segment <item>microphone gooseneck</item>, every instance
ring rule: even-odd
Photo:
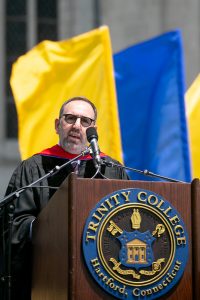
[[[124,169],[138,173],[143,175],[146,176],[154,177],[159,179],[171,182],[181,183],[185,183],[185,182],[172,178],[167,177],[159,174],[156,174],[150,171],[146,170],[141,170],[129,167],[126,166],[118,163],[109,162],[103,161],[103,165],[104,164],[109,167],[115,167],[119,168]]]

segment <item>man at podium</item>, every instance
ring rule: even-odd
[[[120,164],[103,153],[99,152],[97,157],[93,154],[86,154],[81,156],[77,161],[68,164],[53,175],[46,178],[39,183],[40,187],[37,186],[27,189],[14,200],[15,207],[12,228],[12,266],[11,270],[12,280],[12,288],[11,299],[23,300],[27,300],[31,299],[31,238],[32,224],[39,213],[43,209],[62,182],[72,172],[76,172],[78,177],[90,178],[95,177],[99,178],[120,179],[128,179],[127,175],[122,168],[115,167],[110,163]],[[17,167],[12,176],[7,189],[6,195],[22,187],[25,187],[45,175],[57,166],[60,166],[73,159],[84,151],[88,143],[86,133],[88,128],[92,127],[96,129],[97,110],[93,103],[85,97],[75,97],[63,103],[60,111],[59,116],[55,121],[55,130],[59,137],[59,143],[51,148],[46,149],[24,161]],[[99,166],[99,156],[101,162]]]

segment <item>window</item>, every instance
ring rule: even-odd
[[[37,5],[37,22],[38,42],[39,42],[46,39],[53,40],[57,40],[57,1],[53,0],[47,0],[49,1],[43,0],[38,0]]]
[[[6,52],[6,78],[5,82],[6,86],[6,117],[7,115],[6,124],[6,138],[12,138],[17,136],[17,116],[15,107],[9,82],[11,73],[11,69],[12,63],[16,60],[18,56],[22,55],[26,50],[26,0],[7,0],[6,3],[6,48],[5,46]]]
[[[6,65],[6,102],[6,138],[16,138],[18,129],[17,115],[11,89],[9,84],[11,73],[12,65],[18,57],[24,54],[28,51],[29,47],[28,43],[34,45],[41,41],[46,39],[53,40],[57,40],[57,0],[39,0],[35,1],[19,0],[7,0],[5,5],[6,13],[6,37],[5,41],[6,45],[5,49],[6,49],[5,57]],[[33,41],[30,41],[30,31],[34,31],[31,27],[34,23],[36,32],[32,37]],[[35,9],[35,14],[32,14],[34,20],[29,17],[28,13],[31,9]]]

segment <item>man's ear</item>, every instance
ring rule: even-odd
[[[57,134],[59,134],[60,124],[60,120],[59,119],[55,119],[55,130]]]

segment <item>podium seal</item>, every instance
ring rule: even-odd
[[[180,215],[172,205],[161,196],[149,190],[135,189],[122,189],[108,195],[99,201],[95,208],[91,211],[84,228],[83,237],[83,252],[86,264],[92,276],[101,287],[104,290],[119,299],[155,299],[161,297],[172,289],[178,282],[183,274],[186,264],[188,256],[188,237],[185,226]]]

